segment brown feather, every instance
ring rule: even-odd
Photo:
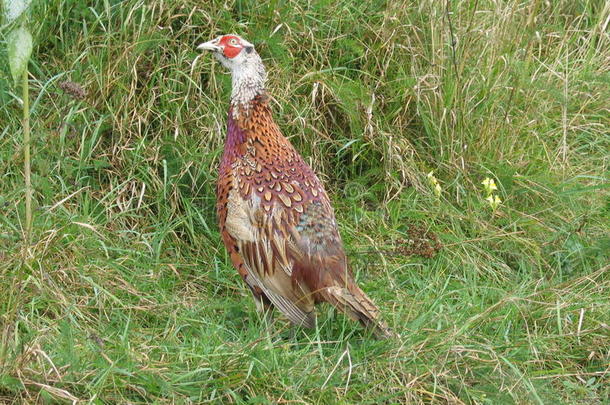
[[[321,301],[329,302],[350,317],[375,330],[378,335],[384,337],[392,336],[392,332],[382,320],[378,308],[358,286],[350,273],[330,201],[319,179],[283,135],[273,120],[266,99],[257,97],[247,108],[247,113],[239,114],[237,119],[229,112],[228,135],[220,170],[217,207],[222,236],[235,266],[256,297],[265,299],[276,307],[295,324],[314,327],[314,303]]]

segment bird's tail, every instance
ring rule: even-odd
[[[341,310],[352,319],[358,321],[368,328],[372,328],[376,336],[383,339],[398,336],[382,321],[380,311],[368,296],[354,283],[350,283],[350,285],[345,287],[335,286],[325,288],[326,299],[337,308]]]

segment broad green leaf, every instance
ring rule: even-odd
[[[3,0],[3,6],[5,18],[7,24],[12,22],[21,16],[21,15],[29,6],[32,0]]]
[[[32,49],[32,37],[28,30],[23,26],[21,26],[11,32],[8,37],[8,55],[11,73],[16,84],[27,66]]]

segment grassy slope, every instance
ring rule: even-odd
[[[9,90],[7,67],[0,66],[0,145],[0,402],[68,401],[71,397],[98,403],[284,402],[311,403],[455,402],[460,403],[600,403],[609,396],[610,316],[608,153],[610,147],[608,2],[600,1],[452,1],[449,20],[443,1],[374,2],[338,1],[235,2],[185,1],[95,1],[90,9],[72,0],[39,1],[32,15],[37,42],[31,73],[36,201],[34,244],[25,249],[20,241],[23,204],[18,100]],[[379,342],[326,306],[319,307],[319,330],[304,332],[291,341],[285,322],[276,323],[268,334],[247,291],[230,265],[217,233],[214,209],[215,170],[222,147],[230,81],[218,64],[205,55],[193,66],[195,43],[225,32],[237,32],[255,42],[267,65],[277,121],[324,179],[334,203],[354,269],[364,289],[380,304],[389,323],[403,336],[399,341]],[[412,222],[436,232],[445,247],[434,257],[405,256]],[[480,183],[487,176],[496,178],[503,203],[494,215],[486,204]],[[68,79],[81,84],[89,94],[85,101],[74,100],[57,86]],[[438,200],[425,179],[432,169],[444,189]]]

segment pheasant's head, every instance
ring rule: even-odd
[[[226,67],[232,71],[245,68],[249,65],[261,63],[260,58],[254,49],[254,45],[242,38],[236,35],[231,34],[220,36],[210,41],[198,45],[196,49],[212,51],[218,60]]]
[[[264,85],[266,77],[265,69],[261,59],[254,47],[254,45],[237,35],[230,34],[220,36],[210,41],[198,45],[196,49],[212,51],[216,58],[227,68],[231,71],[233,84],[232,99],[233,103],[245,104],[258,95],[264,92]]]

